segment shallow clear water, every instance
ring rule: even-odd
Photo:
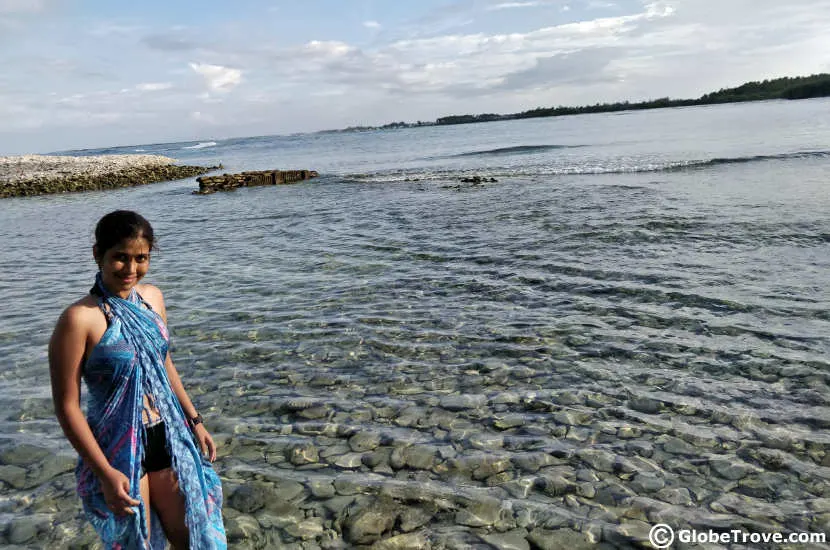
[[[830,400],[828,362],[830,323],[830,100],[808,100],[567,117],[381,132],[241,139],[112,149],[167,154],[189,164],[225,163],[225,171],[310,168],[322,177],[305,183],[194,197],[194,180],[105,192],[0,201],[0,397],[1,518],[7,543],[21,518],[37,518],[37,540],[55,547],[92,537],[81,518],[70,471],[72,453],[52,415],[45,345],[60,310],[85,292],[93,280],[92,229],[100,215],[117,208],[137,209],[155,224],[161,245],[148,278],[166,292],[176,365],[221,447],[217,468],[225,483],[229,531],[238,546],[260,547],[306,540],[305,544],[364,544],[353,519],[379,507],[396,515],[376,539],[409,531],[438,547],[496,546],[505,537],[554,538],[571,529],[579,537],[623,547],[643,539],[652,523],[719,529],[825,531],[830,524]],[[240,488],[254,485],[269,495],[257,508]],[[458,178],[475,174],[499,179],[497,183],[465,184]],[[256,533],[241,537],[246,516],[255,518]]]

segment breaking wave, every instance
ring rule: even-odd
[[[218,142],[212,141],[209,142],[201,142],[195,145],[182,147],[184,148],[182,149],[199,149],[216,146]]]
[[[500,178],[514,177],[623,174],[658,172],[674,172],[688,170],[700,170],[722,165],[742,164],[746,163],[830,158],[830,151],[803,151],[799,152],[780,154],[678,161],[649,162],[614,159],[553,164],[533,164],[517,167],[513,166],[491,167],[484,169],[456,169],[448,167],[434,168],[418,168],[343,175],[344,178],[351,181],[373,183],[447,181],[475,175]],[[522,147],[498,149],[494,151],[504,151],[510,149],[527,150],[527,145]]]

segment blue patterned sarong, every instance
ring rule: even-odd
[[[104,286],[99,272],[95,287],[99,305],[108,319],[108,328],[98,344],[91,351],[83,369],[83,376],[89,390],[87,420],[98,443],[112,466],[126,475],[130,482],[130,497],[141,501],[139,480],[141,476],[145,445],[142,413],[145,394],[155,406],[166,426],[166,443],[185,503],[185,522],[189,530],[190,550],[221,549],[227,547],[222,517],[222,494],[220,480],[209,462],[202,455],[181,407],[170,385],[165,366],[169,337],[163,319],[133,289],[127,300],[113,295]],[[79,493],[87,516],[108,550],[145,549],[147,545],[146,517],[150,515],[151,535],[149,547],[153,550],[163,550],[167,544],[160,521],[155,513],[141,502],[134,515],[117,516],[108,509],[97,477],[87,464],[80,460],[76,472]]]

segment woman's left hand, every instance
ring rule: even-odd
[[[216,458],[216,446],[211,436],[206,429],[203,424],[197,424],[194,430],[194,434],[199,444],[201,450],[205,457],[214,462]]]

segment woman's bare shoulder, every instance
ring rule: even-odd
[[[164,310],[164,300],[162,292],[159,288],[151,284],[138,284],[136,289],[143,299],[147,301],[155,310],[160,311]]]
[[[95,297],[91,295],[87,295],[68,306],[62,313],[58,323],[71,326],[88,326],[102,315]]]

